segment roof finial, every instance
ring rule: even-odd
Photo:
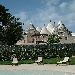
[[[55,26],[55,21],[54,23],[54,28]]]
[[[32,20],[30,24],[32,25]]]
[[[44,25],[45,27],[45,24]]]
[[[51,20],[50,21],[51,23]]]

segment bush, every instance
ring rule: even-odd
[[[44,44],[40,45],[36,44],[37,45],[18,45],[6,46],[4,45],[0,46],[0,61],[11,61],[13,57],[14,54],[16,58],[17,56],[18,60],[29,60],[29,59],[33,60],[37,59],[38,56],[40,56],[44,58],[45,59],[56,58],[56,57],[60,58],[64,58],[66,56],[71,57],[73,53],[74,55],[75,53],[75,44]]]

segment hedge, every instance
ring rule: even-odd
[[[34,45],[10,45],[12,46],[4,45],[0,45],[0,61],[11,61],[13,57],[17,57],[19,61],[20,60],[28,60],[29,59],[36,60],[38,56],[40,56],[44,58],[44,59],[57,58],[55,57],[62,58],[66,56],[67,56],[71,57],[74,53],[75,55],[75,44],[44,44],[38,45],[40,44],[36,44]]]

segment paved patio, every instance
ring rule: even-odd
[[[64,72],[75,73],[75,65],[67,65],[63,64],[60,66],[58,65],[57,67],[56,64],[46,64],[42,65],[34,64],[22,64],[17,66],[7,65],[0,65],[0,70],[48,70],[57,71]]]

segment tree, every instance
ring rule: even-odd
[[[10,13],[7,13],[8,9],[5,9],[5,7],[1,5],[0,6],[0,41],[3,41],[3,36],[5,35],[4,32],[4,26],[8,25],[9,21],[9,19],[11,15]]]
[[[5,26],[8,25],[10,21],[10,17],[13,16],[9,13],[6,12],[10,9],[7,9],[3,6],[0,4],[0,21],[4,27]]]
[[[23,35],[23,28],[22,27],[23,23],[18,21],[20,20],[19,19],[21,18],[15,18],[15,16],[13,16],[9,13],[6,12],[8,11],[4,6],[0,5],[0,9],[1,7],[0,11],[1,15],[0,13],[0,24],[1,22],[0,29],[0,35],[1,35],[0,39],[3,43],[4,44],[10,45],[14,45],[17,41],[22,39],[23,38],[22,33]]]
[[[61,38],[62,37],[60,37],[56,34],[52,34],[48,36],[47,42],[48,44],[59,43]]]
[[[19,18],[15,18],[13,15],[13,20],[10,24],[6,29],[5,31],[6,35],[5,38],[5,42],[9,45],[14,45],[17,41],[22,39],[23,38],[22,33],[23,35],[22,23],[17,21],[19,20]]]

